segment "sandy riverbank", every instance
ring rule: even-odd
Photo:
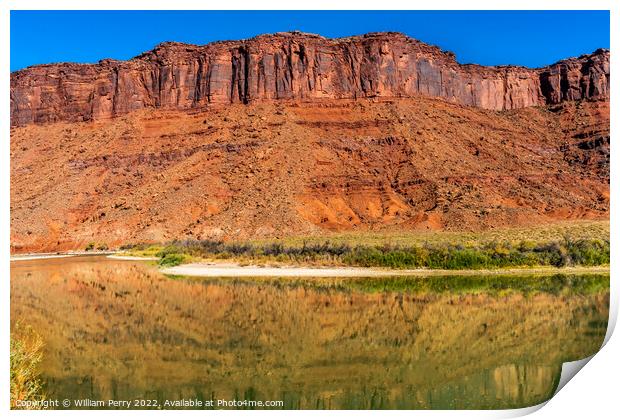
[[[566,274],[577,274],[596,273],[605,274],[609,273],[609,267],[573,267],[557,268],[551,267],[529,268],[521,268],[494,270],[446,270],[412,269],[401,270],[378,268],[350,267],[323,267],[319,268],[305,267],[267,267],[251,265],[243,266],[232,263],[193,263],[160,269],[166,274],[196,277],[375,277],[398,276],[467,275],[528,275],[561,273]]]
[[[108,258],[117,260],[140,261],[156,261],[159,259],[155,257],[146,257],[123,255],[110,254],[110,252],[79,252],[70,252],[59,254],[48,254],[44,253],[38,254],[28,254],[14,255],[10,256],[10,261],[22,261],[48,259],[74,257],[103,256]]]
[[[101,252],[75,251],[74,252],[52,253],[42,253],[24,254],[10,255],[10,261],[25,261],[32,260],[49,259],[62,258],[75,257],[98,256],[105,256],[110,254],[111,251]]]
[[[64,258],[71,257],[75,255],[63,254],[58,255],[54,254],[52,255],[20,255],[12,256],[10,257],[10,261],[19,261],[36,260],[45,259]]]
[[[159,259],[160,258],[154,257],[142,257],[138,256],[120,255],[108,255],[107,258],[118,260],[139,261],[158,261]]]

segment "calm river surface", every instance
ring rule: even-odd
[[[111,260],[103,257],[81,257],[11,262],[11,320],[31,325],[46,341],[42,372],[48,397],[61,399],[143,399],[166,400],[191,399],[282,400],[285,408],[350,409],[385,408],[416,409],[463,409],[518,408],[537,404],[553,396],[563,362],[589,357],[600,348],[608,325],[609,275],[526,277],[505,276],[362,279],[212,279],[168,278],[149,263]]]

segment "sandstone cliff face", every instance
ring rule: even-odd
[[[559,103],[566,100],[595,99],[609,99],[609,50],[597,50],[593,54],[566,60],[541,69],[508,66],[492,67],[458,64],[453,55],[398,33],[377,33],[338,39],[328,39],[315,35],[294,32],[259,36],[249,40],[218,42],[202,46],[173,43],[165,43],[129,61],[104,60],[94,65],[58,64],[36,66],[11,73],[11,125],[65,121],[84,121],[111,118],[139,109],[154,108],[185,110],[221,103],[246,103],[263,100],[298,100],[387,97],[408,97],[420,94],[433,97],[440,97],[452,102],[494,110],[518,109],[530,106]]]

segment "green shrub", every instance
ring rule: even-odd
[[[173,244],[170,244],[165,246],[165,247],[155,254],[157,257],[162,258],[169,254],[179,254],[183,253],[184,250],[180,247]]]
[[[188,256],[184,254],[170,253],[162,257],[159,261],[159,265],[165,267],[169,267],[176,266],[182,264],[188,260]]]
[[[399,269],[412,268],[451,269],[494,269],[512,267],[553,266],[557,267],[574,266],[591,266],[609,264],[610,256],[609,240],[565,239],[543,243],[525,242],[494,241],[480,244],[428,244],[406,247],[389,245],[375,246],[359,245],[353,248],[345,244],[332,244],[328,242],[313,244],[304,243],[297,246],[286,246],[281,243],[270,243],[262,245],[187,240],[170,242],[155,253],[165,265],[177,265],[192,257],[224,259],[234,258],[270,260],[280,262],[339,264],[368,267],[386,267]]]

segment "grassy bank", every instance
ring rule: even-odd
[[[45,400],[39,375],[39,365],[43,356],[43,342],[40,336],[29,326],[23,326],[17,322],[13,327],[10,336],[10,403],[11,409],[18,409],[22,408],[37,409],[43,407],[35,403]],[[32,403],[25,407],[18,405],[18,401],[26,401]]]
[[[136,245],[124,247],[125,252],[133,255],[158,257],[160,266],[172,266],[199,260],[233,260],[241,263],[381,267],[400,269],[420,268],[456,270],[461,269],[491,269],[546,266],[559,267],[581,266],[588,267],[610,264],[610,244],[608,239],[564,238],[548,241],[503,241],[451,243],[426,243],[411,245],[390,244],[374,245],[353,245],[342,242],[304,242],[300,245],[281,242],[261,243],[229,243],[218,241],[202,241],[192,240],[174,241],[161,245]]]

